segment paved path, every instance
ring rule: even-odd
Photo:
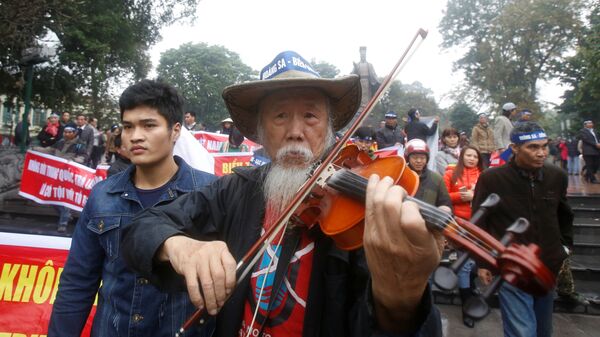
[[[503,337],[500,311],[497,309],[492,309],[491,313],[484,319],[476,324],[472,330],[462,324],[461,307],[454,305],[442,305],[438,304],[437,306],[442,313],[443,320],[447,322],[445,337]],[[600,316],[555,313],[553,316],[554,336],[559,337],[596,337],[600,336]]]

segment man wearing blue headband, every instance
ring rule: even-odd
[[[530,226],[527,232],[519,236],[518,240],[524,244],[535,243],[541,248],[541,258],[551,271],[556,276],[567,254],[564,246],[571,248],[573,244],[573,236],[572,232],[573,214],[566,198],[568,178],[565,172],[557,166],[543,164],[548,155],[548,140],[545,132],[536,122],[524,122],[515,126],[511,133],[511,144],[512,156],[506,165],[484,171],[477,182],[472,207],[474,212],[478,209],[483,201],[492,193],[498,194],[502,200],[492,215],[485,218],[478,225],[497,238],[501,238],[509,226],[520,216],[529,220]],[[506,283],[500,288],[499,297],[505,337],[552,336],[553,291],[542,297],[532,296]],[[479,269],[479,276],[485,284],[490,284],[492,277],[491,272],[485,269]]]
[[[420,336],[441,336],[440,314],[431,302],[428,278],[439,262],[440,244],[436,237],[427,230],[415,204],[402,201],[402,190],[388,178],[371,177],[366,193],[364,248],[352,251],[341,251],[317,226],[311,229],[298,224],[288,227],[286,233],[270,243],[250,273],[236,286],[236,263],[283,212],[307,178],[312,168],[334,142],[334,134],[345,126],[357,112],[361,98],[359,76],[353,75],[330,79],[321,78],[307,61],[295,52],[283,52],[261,71],[260,80],[226,87],[223,96],[234,124],[244,136],[263,145],[272,163],[258,167],[239,167],[204,190],[190,193],[171,204],[148,209],[136,216],[123,238],[124,255],[130,266],[158,284],[175,290],[184,283],[193,302],[216,318],[215,336],[369,336],[373,335]]]

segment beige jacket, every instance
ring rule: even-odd
[[[470,145],[475,147],[482,153],[492,153],[496,148],[494,139],[494,135],[492,129],[488,126],[483,126],[479,123],[473,127],[471,141]]]

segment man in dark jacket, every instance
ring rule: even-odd
[[[404,132],[398,127],[397,122],[397,116],[395,112],[391,111],[385,114],[385,125],[381,129],[377,130],[376,137],[377,145],[379,149],[381,149],[397,145],[404,144],[405,140],[404,141],[405,136]]]
[[[212,315],[217,315],[215,336],[253,335],[290,336],[366,336],[385,333],[430,336],[441,336],[439,314],[431,302],[428,279],[440,256],[436,238],[428,232],[414,204],[403,202],[401,189],[392,185],[391,179],[372,176],[366,191],[366,213],[363,249],[350,252],[338,249],[320,229],[297,225],[287,228],[285,235],[279,234],[258,257],[258,265],[249,268],[236,289],[236,264],[264,231],[273,227],[306,178],[313,165],[334,141],[334,132],[342,128],[352,119],[360,102],[360,84],[357,75],[322,80],[305,59],[293,52],[283,52],[261,71],[260,80],[226,87],[222,95],[235,124],[246,137],[263,145],[272,162],[266,166],[239,169],[200,192],[188,194],[169,206],[151,208],[138,215],[123,237],[124,256],[131,267],[167,288],[183,284],[174,272],[184,275],[191,300]],[[154,231],[147,232],[149,222],[153,224]]]
[[[93,126],[88,123],[88,117],[80,113],[77,115],[76,120],[79,132],[79,137],[86,145],[87,161],[84,165],[91,166],[91,162],[92,154],[94,143],[94,130]]]
[[[429,127],[424,123],[420,121],[421,114],[417,108],[411,108],[408,112],[409,123],[405,126],[404,130],[408,141],[417,138],[427,142],[427,137],[434,135],[437,130],[439,119],[438,115],[434,117],[433,126]]]
[[[582,142],[582,152],[586,167],[585,176],[585,180],[590,183],[596,184],[599,183],[595,175],[600,165],[600,140],[598,134],[594,130],[594,123],[590,120],[584,122],[584,128],[579,132],[579,137]]]
[[[567,202],[566,196],[568,177],[564,171],[553,165],[545,165],[544,161],[548,155],[548,139],[543,129],[536,122],[524,122],[515,127],[511,133],[511,148],[513,156],[507,165],[484,171],[478,180],[472,205],[473,213],[477,210],[489,194],[495,193],[500,196],[500,203],[494,211],[493,216],[486,217],[478,225],[497,238],[501,238],[509,226],[520,217],[526,218],[530,224],[528,231],[517,238],[520,242],[526,244],[533,243],[539,246],[541,250],[540,258],[555,277],[567,255],[566,251],[573,246],[572,232],[573,214]],[[505,282],[499,290],[499,298],[505,336],[552,336],[553,289],[544,296],[533,296]],[[487,269],[479,269],[479,276],[486,285],[491,281],[492,275]]]

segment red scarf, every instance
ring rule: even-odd
[[[46,127],[45,128],[45,132],[49,134],[53,137],[56,137],[58,133],[59,123],[54,123],[48,122]]]

